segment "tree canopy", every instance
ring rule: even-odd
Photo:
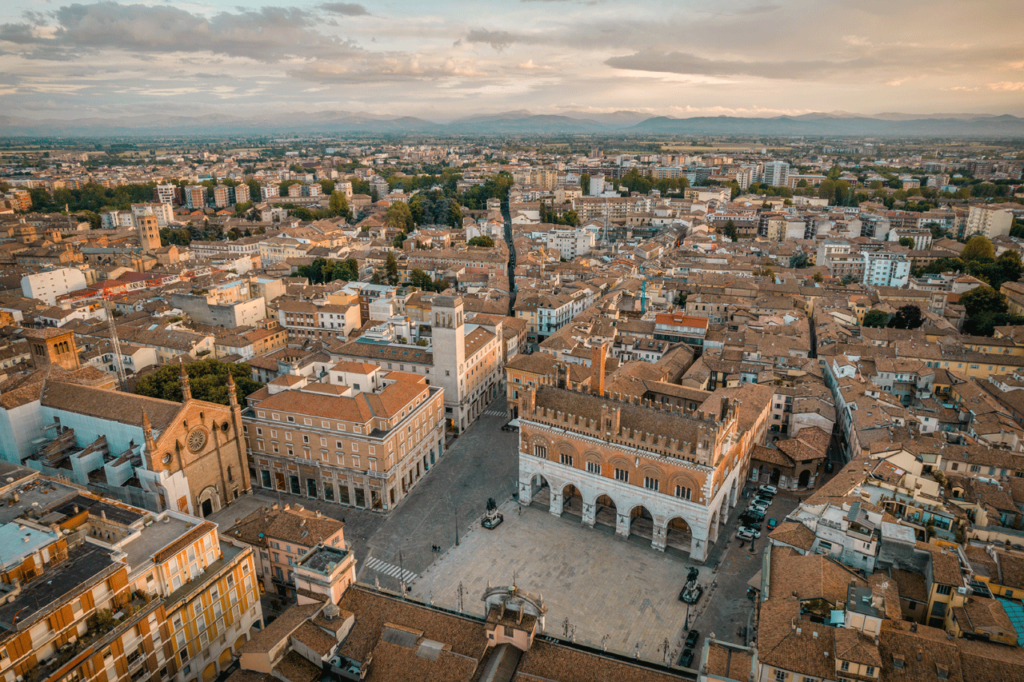
[[[490,236],[482,235],[471,238],[467,243],[470,246],[474,246],[490,248],[494,247],[495,243],[493,239]]]
[[[875,309],[871,309],[865,316],[862,325],[866,327],[881,328],[886,326],[889,319],[889,315],[883,311]]]
[[[358,262],[354,259],[348,259],[344,261],[339,261],[322,258],[317,258],[311,264],[298,266],[296,274],[301,277],[305,277],[313,284],[321,284],[336,280],[349,281],[358,281],[359,275]]]
[[[968,240],[963,251],[960,256],[960,259],[965,262],[982,258],[987,258],[994,259],[995,255],[994,247],[989,239],[982,235],[977,235]]]
[[[264,385],[251,379],[251,367],[245,363],[224,363],[213,357],[183,365],[188,376],[193,398],[226,405],[229,401],[227,386],[228,373],[233,377],[236,387],[236,395],[239,403],[244,404],[244,398]],[[183,398],[180,381],[180,364],[170,363],[139,380],[134,388],[136,394],[177,402]]]

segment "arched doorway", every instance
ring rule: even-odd
[[[617,508],[615,503],[608,495],[599,495],[595,502],[595,523],[600,523],[615,528],[617,525]]]
[[[219,511],[221,507],[219,495],[215,487],[209,486],[202,491],[198,498],[201,517],[205,518],[214,512]]]
[[[578,488],[571,484],[566,484],[562,490],[563,506],[563,513],[569,513],[578,516],[582,516],[583,510],[583,501],[582,494]]]
[[[798,487],[805,488],[808,486],[811,474],[810,470],[805,470],[801,472],[798,478]]]
[[[653,517],[647,508],[642,505],[638,505],[631,510],[629,521],[629,536],[634,535],[651,540],[653,539],[653,530],[654,522]]]
[[[666,533],[666,547],[672,547],[687,552],[690,550],[692,541],[692,532],[688,523],[681,517],[676,517],[668,521]]]
[[[550,487],[544,476],[537,474],[531,478],[531,505],[535,504],[549,509],[550,503]]]
[[[773,468],[770,475],[770,485],[777,485],[779,481],[781,476],[781,471],[777,468]]]

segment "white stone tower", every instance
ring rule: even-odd
[[[465,333],[463,300],[457,296],[435,296],[432,301],[432,341],[434,376],[430,382],[444,388],[445,417],[452,420],[452,425],[462,431],[466,427],[463,407],[465,388],[464,372],[465,368]]]

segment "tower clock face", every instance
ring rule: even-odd
[[[202,430],[197,428],[190,433],[188,437],[188,447],[193,452],[197,452],[201,450],[206,443],[206,435]]]

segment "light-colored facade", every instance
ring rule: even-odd
[[[56,268],[35,273],[24,275],[21,281],[22,294],[27,298],[40,300],[51,306],[55,305],[58,298],[66,294],[86,288],[87,284],[85,277],[79,268]]]
[[[597,522],[614,524],[617,534],[625,536],[645,527],[654,548],[663,551],[668,543],[688,551],[692,560],[701,561],[706,557],[709,544],[715,543],[730,511],[738,505],[752,447],[764,438],[769,414],[770,389],[749,385],[738,392],[713,395],[700,407],[714,411],[681,412],[668,405],[642,404],[637,400],[622,400],[547,386],[526,389],[520,405],[519,498],[526,505],[546,489],[551,513],[558,516],[573,508],[588,527]],[[594,392],[600,394],[604,384],[601,378]],[[744,401],[741,411],[735,397]],[[646,431],[656,424],[656,432]]]
[[[976,235],[983,235],[990,239],[1002,236],[1008,236],[1011,230],[1013,222],[1013,213],[1009,209],[984,206],[970,206],[964,236],[968,237]]]
[[[327,381],[316,382],[294,375],[283,375],[247,398],[249,406],[243,415],[252,476],[258,486],[337,504],[385,511],[393,509],[444,453],[444,402],[441,390],[406,372],[387,372],[371,364],[344,362],[329,370]]]

